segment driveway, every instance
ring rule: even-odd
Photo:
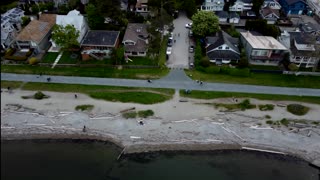
[[[188,53],[190,52],[188,51],[189,45],[189,39],[188,35],[189,29],[185,28],[185,24],[192,22],[190,19],[188,19],[185,13],[181,12],[178,18],[173,21],[174,27],[173,35],[174,37],[175,42],[173,45],[173,47],[171,55],[169,55],[169,58],[167,62],[167,66],[170,68],[189,68],[189,57],[190,55],[190,60],[193,55]]]

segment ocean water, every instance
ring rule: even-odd
[[[117,158],[122,150],[109,143],[72,140],[65,141],[57,140],[31,140],[26,141],[1,141],[1,179],[10,180],[48,180],[52,179],[59,180],[67,179],[84,180],[144,180],[142,179],[151,180],[204,180],[208,179],[213,180],[307,180],[319,180],[319,170],[309,166],[307,162],[296,158],[286,156],[248,151],[224,151],[202,152],[168,152],[146,153],[136,154],[128,156],[122,156],[118,161]]]

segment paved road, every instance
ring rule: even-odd
[[[311,96],[316,96],[320,97],[320,89],[294,88],[279,87],[265,86],[243,85],[237,84],[213,83],[205,83],[202,85],[200,85],[186,76],[183,70],[174,69],[165,77],[159,80],[155,80],[151,83],[149,83],[145,80],[120,79],[110,78],[81,77],[61,76],[51,76],[51,82],[54,83],[78,84],[97,85],[127,86],[134,87],[166,88],[179,89],[201,90],[208,91],[240,92],[249,93],[276,94],[288,95]],[[38,77],[37,75],[19,74],[1,73],[1,80],[17,81],[34,82],[47,82],[46,78],[50,76],[43,75],[42,77]]]

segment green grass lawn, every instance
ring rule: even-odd
[[[47,52],[42,59],[42,61],[40,62],[45,63],[54,63],[55,60],[59,54],[59,52]]]
[[[128,63],[123,63],[123,65],[141,65],[156,66],[158,65],[157,59],[153,59],[146,57],[128,57],[132,60],[134,61],[128,61]]]
[[[87,94],[93,98],[106,100],[108,101],[131,102],[145,104],[151,104],[163,102],[172,98],[174,91],[173,89],[146,88],[121,87],[109,86],[89,85],[67,84],[43,83],[30,83],[25,84],[22,88],[24,90],[47,91],[61,92],[65,92],[82,93]]]
[[[204,73],[194,70],[186,70],[184,71],[188,74],[186,75],[192,75],[192,79],[196,80],[200,80],[208,82],[234,83],[237,84],[244,84],[261,85],[270,86],[293,87],[316,88],[320,88],[320,77],[312,76],[303,76],[287,75],[279,74],[257,73],[251,73],[251,77],[240,77],[228,75],[220,74],[208,74]]]
[[[231,97],[238,98],[252,98],[264,100],[287,101],[291,101],[306,102],[311,103],[320,104],[320,97],[302,96],[296,96],[282,95],[262,94],[257,94],[241,93],[227,92],[207,91],[199,91],[193,90],[190,94],[186,94],[185,95],[184,90],[180,90],[180,95],[184,97],[199,99],[206,99],[225,98]]]
[[[1,72],[13,73],[24,74],[38,74],[41,72],[46,75],[53,75],[72,76],[95,77],[121,78],[136,79],[149,79],[147,78],[156,79],[161,78],[169,73],[169,69],[120,69],[122,70],[112,68],[102,67],[56,67],[52,70],[51,67],[36,66],[24,65],[17,65],[13,66],[7,65],[1,65]]]
[[[250,70],[251,69],[264,70],[282,70],[278,67],[280,66],[271,66],[257,65],[249,65]]]
[[[19,88],[22,84],[22,82],[18,81],[1,81],[1,88],[5,88],[9,87],[13,89]]]

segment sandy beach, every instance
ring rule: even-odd
[[[270,151],[276,153],[293,155],[304,159],[320,167],[320,125],[315,125],[308,127],[297,127],[273,126],[266,124],[266,115],[271,116],[271,120],[280,120],[284,118],[292,120],[311,121],[320,122],[320,105],[305,103],[299,103],[311,108],[305,116],[297,116],[287,112],[286,107],[281,107],[276,105],[287,105],[294,102],[280,101],[266,101],[250,99],[252,104],[274,104],[275,108],[271,111],[261,111],[257,108],[244,111],[228,112],[221,112],[221,109],[216,109],[211,103],[234,103],[232,98],[224,98],[212,100],[201,100],[181,98],[177,91],[172,99],[162,103],[151,105],[146,105],[131,103],[110,102],[93,99],[83,94],[77,94],[79,98],[75,99],[73,93],[42,92],[51,98],[41,100],[27,99],[22,99],[21,96],[34,95],[34,91],[15,90],[10,94],[4,90],[1,94],[1,139],[67,138],[96,139],[110,141],[124,148],[124,153],[128,153],[163,150],[203,150],[226,149],[254,149]],[[120,112],[131,108],[138,110],[145,110],[150,109],[154,111],[154,116],[144,119],[126,119],[122,117]],[[89,112],[80,112],[75,110],[76,105],[91,104],[95,107]],[[83,126],[86,126],[86,132],[83,132]],[[139,121],[143,121],[143,125],[139,125]],[[183,99],[187,102],[180,102]]]

